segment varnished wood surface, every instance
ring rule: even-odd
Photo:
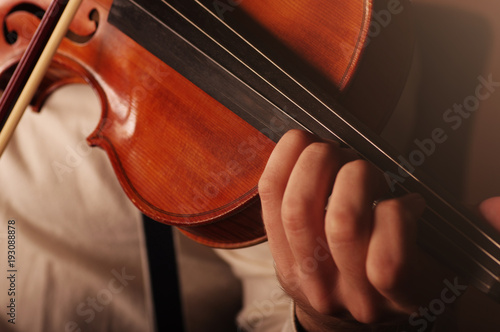
[[[204,244],[223,247],[249,245],[266,239],[260,217],[257,183],[274,143],[186,79],[106,22],[111,0],[85,1],[70,29],[77,35],[92,36],[88,41],[64,40],[33,104],[39,110],[48,95],[61,85],[77,82],[86,82],[97,92],[102,104],[102,119],[88,140],[106,151],[121,184],[128,196],[141,211],[158,221],[178,226],[189,236]],[[397,20],[387,31],[394,31],[384,43],[372,40],[368,48],[364,48],[372,18],[372,9],[387,6],[387,1],[275,1],[243,1],[240,9],[262,29],[278,40],[294,58],[304,62],[304,68],[312,68],[326,78],[329,88],[371,127],[379,129],[394,105],[407,64],[405,58],[397,62],[368,59],[369,67],[377,66],[384,75],[384,84],[374,82],[373,71],[366,74],[359,71],[369,50],[377,49],[375,45],[382,44],[386,55],[394,51],[386,49],[401,35],[394,34],[401,22]],[[0,39],[0,70],[3,82],[19,59],[39,21],[31,12],[13,10],[20,1],[4,0],[0,8],[0,16],[10,31],[18,31],[19,39],[12,45]],[[373,111],[362,109],[361,104],[372,104],[375,99],[383,99],[385,106]],[[25,2],[45,9],[49,0]],[[410,48],[405,45],[397,55],[408,55]],[[366,88],[383,86],[385,95],[381,97],[377,89]],[[98,28],[89,17],[99,17]],[[263,45],[271,50],[274,45]],[[383,52],[378,48],[377,57]]]

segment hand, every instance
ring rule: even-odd
[[[323,140],[301,131],[291,131],[280,140],[270,158],[259,184],[264,220],[272,253],[275,260],[277,274],[284,289],[295,300],[298,319],[305,328],[312,331],[341,331],[343,325],[355,326],[363,324],[385,323],[401,320],[408,322],[408,314],[415,312],[420,305],[427,304],[441,288],[446,271],[440,269],[434,261],[418,250],[416,243],[416,222],[425,207],[423,200],[416,194],[381,201],[373,208],[373,202],[381,197],[387,197],[389,190],[383,174],[366,162],[358,159],[352,151],[342,148],[336,143]]]

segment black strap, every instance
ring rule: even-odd
[[[143,219],[149,263],[151,283],[157,328],[157,332],[183,332],[183,320],[176,261],[175,252],[173,241],[172,227],[155,221],[144,215]]]

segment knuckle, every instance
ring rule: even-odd
[[[338,178],[341,178],[345,180],[352,181],[355,185],[359,185],[363,184],[368,185],[372,192],[378,191],[378,189],[382,189],[389,190],[387,182],[383,173],[368,161],[360,159],[356,159],[345,164],[339,171]]]
[[[328,211],[326,224],[325,225],[325,231],[329,242],[336,245],[353,243],[357,241],[363,232],[360,223],[360,211],[344,206],[334,206]]]
[[[344,165],[339,172],[339,176],[354,177],[362,179],[368,179],[374,176],[376,170],[373,165],[366,161],[361,159],[357,159],[349,162]]]
[[[384,200],[379,203],[378,206],[379,208],[384,210],[384,212],[390,214],[394,217],[396,217],[401,216],[406,214],[406,210],[404,203],[397,199],[387,199],[389,200]]]
[[[261,200],[266,201],[267,201],[275,196],[277,182],[267,173],[264,173],[258,182],[258,190]]]
[[[308,210],[305,205],[301,200],[294,198],[289,198],[284,200],[282,204],[281,216],[282,218],[283,227],[289,231],[296,233],[304,232],[307,228],[307,220],[309,217],[307,212]]]
[[[393,230],[402,236],[411,236],[416,232],[417,222],[419,215],[408,206],[405,202],[400,199],[396,198],[397,199],[390,199],[382,201],[377,205],[377,209],[375,213],[376,218],[383,218],[386,220],[392,220],[391,226]]]
[[[323,142],[313,142],[305,148],[303,154],[307,157],[317,157],[315,158],[322,157],[329,157],[329,156],[337,154],[339,150],[336,146],[331,143]]]
[[[374,257],[369,257],[367,261],[366,270],[368,280],[373,286],[377,290],[382,293],[390,293],[399,288],[403,282],[404,262],[402,258],[398,255],[379,253]]]
[[[314,136],[311,134],[309,132],[297,129],[292,129],[287,132],[283,136],[281,140],[282,141],[290,142],[295,144],[300,143],[306,144],[314,140]]]

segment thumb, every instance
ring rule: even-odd
[[[479,209],[481,213],[485,218],[488,221],[500,232],[500,197],[494,197],[484,201],[480,204]]]

